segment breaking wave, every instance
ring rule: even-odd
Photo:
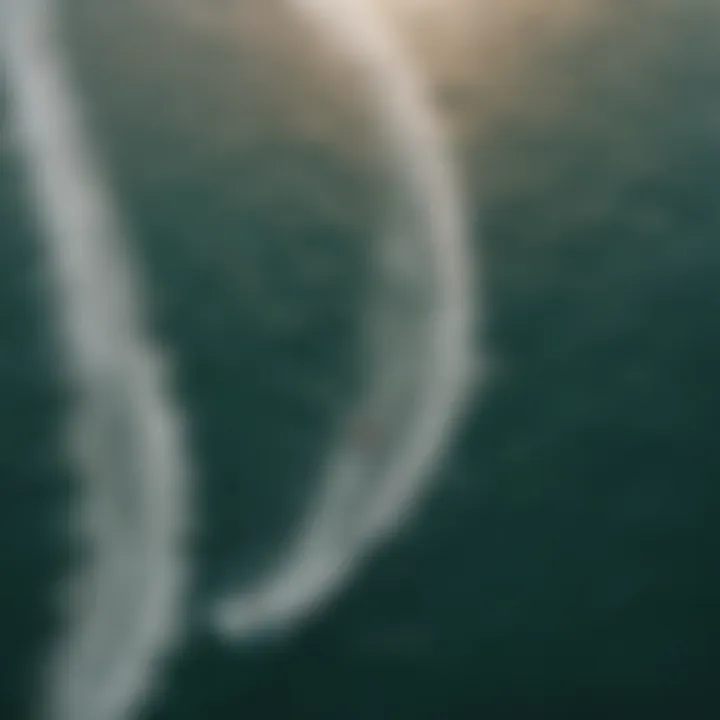
[[[319,491],[282,562],[260,584],[230,593],[216,605],[213,622],[225,637],[242,639],[259,633],[285,631],[340,592],[369,551],[394,532],[420,500],[461,412],[477,368],[472,349],[472,334],[475,323],[465,219],[449,153],[423,85],[383,19],[367,0],[293,0],[292,6],[312,21],[334,46],[342,61],[352,63],[377,110],[376,117],[386,149],[392,194],[375,253],[372,301],[366,316],[365,387],[355,409],[346,418],[325,466]]]
[[[0,7],[4,18],[0,49],[4,57],[17,140],[27,170],[28,184],[43,231],[67,375],[73,391],[68,440],[82,482],[77,520],[85,554],[71,585],[69,622],[50,662],[43,714],[50,720],[121,720],[132,716],[156,685],[164,658],[182,638],[187,577],[187,527],[192,510],[188,492],[191,466],[181,410],[169,390],[168,370],[162,350],[148,335],[140,280],[131,257],[130,239],[91,144],[59,43],[53,0],[13,0]],[[477,318],[463,209],[450,155],[423,84],[383,20],[367,0],[293,0],[296,10],[317,26],[345,63],[351,64],[375,107],[392,190],[376,243],[371,301],[365,315],[364,385],[353,410],[342,420],[321,474],[319,486],[281,562],[253,586],[234,589],[211,605],[211,625],[228,639],[245,639],[263,632],[288,630],[341,592],[367,554],[394,533],[420,502],[459,418],[478,367],[471,340]]]
[[[153,686],[159,662],[178,639],[182,626],[182,590],[187,578],[182,545],[187,513],[186,485],[189,465],[185,455],[181,416],[167,389],[168,381],[161,350],[151,342],[143,326],[143,305],[137,277],[129,256],[129,242],[81,121],[79,108],[58,42],[54,3],[49,0],[18,0],[5,6],[2,43],[16,139],[24,161],[36,217],[41,221],[64,357],[64,366],[74,397],[69,419],[68,443],[82,481],[76,525],[81,533],[84,557],[67,599],[72,617],[51,662],[43,715],[54,720],[120,720],[132,712]]]

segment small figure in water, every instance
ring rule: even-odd
[[[349,433],[352,444],[365,454],[374,454],[379,448],[384,439],[384,435],[379,426],[369,419],[362,419],[356,421],[351,425]]]

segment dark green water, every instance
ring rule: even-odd
[[[608,4],[608,20],[594,31],[542,50],[507,92],[527,99],[522,111],[484,107],[480,90],[467,91],[468,112],[490,117],[491,133],[466,141],[464,163],[476,214],[476,249],[484,253],[489,345],[496,368],[418,520],[369,564],[340,601],[284,643],[232,649],[196,633],[169,671],[165,700],[149,717],[160,719],[441,720],[568,718],[717,718],[715,686],[720,662],[720,584],[717,573],[719,477],[720,211],[717,176],[720,163],[720,71],[717,14],[694,2]],[[146,45],[131,26],[104,26],[91,14],[71,16],[75,57],[120,197],[133,223],[156,327],[175,355],[177,391],[187,405],[202,476],[197,501],[204,523],[197,553],[202,578],[197,601],[232,578],[250,577],[270,559],[307,494],[335,411],[352,383],[372,191],[372,176],[350,165],[348,149],[292,133],[292,122],[273,118],[272,84],[283,85],[262,62],[248,68],[250,52],[213,87],[202,79],[221,76],[229,58],[189,44],[181,54]],[[0,718],[23,718],[54,627],[52,584],[66,572],[71,556],[66,525],[73,478],[59,452],[64,403],[41,268],[43,262],[11,153],[3,156],[0,177],[0,405],[5,429],[0,436],[2,567]],[[249,118],[240,140],[225,144],[222,127],[204,136],[202,127],[224,113]],[[136,76],[117,61],[117,46],[165,58]],[[184,93],[162,79],[187,73],[209,58]]]

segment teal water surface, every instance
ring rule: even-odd
[[[286,641],[231,649],[197,629],[169,671],[164,699],[147,716],[170,720],[202,718],[443,720],[567,718],[717,718],[714,685],[719,664],[720,588],[717,572],[718,455],[720,222],[717,175],[720,164],[719,17],[706,2],[650,3],[608,3],[607,17],[592,30],[540,49],[506,91],[523,102],[484,104],[482,89],[466,88],[460,99],[490,130],[464,140],[464,165],[483,264],[493,373],[417,521],[366,567],[341,600]],[[132,223],[156,331],[174,355],[176,391],[189,412],[200,472],[197,606],[231,580],[253,577],[271,560],[307,497],[332,424],[354,381],[375,179],[355,145],[300,129],[278,98],[286,96],[288,61],[248,48],[241,60],[170,34],[151,48],[122,12],[109,24],[78,0],[69,4],[69,32],[78,74],[121,201]],[[66,520],[73,501],[73,475],[61,453],[64,397],[36,232],[21,192],[22,174],[10,147],[0,159],[0,269],[2,536],[0,717],[24,719],[57,621],[52,598],[74,555]],[[137,65],[120,63],[122,47],[137,54]],[[228,117],[237,119],[237,135],[227,134]]]

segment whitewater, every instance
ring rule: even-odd
[[[80,538],[83,558],[67,590],[68,622],[47,670],[40,715],[51,720],[118,720],[129,717],[152,689],[165,654],[178,642],[183,624],[182,605],[187,576],[183,545],[188,515],[187,485],[190,463],[186,455],[182,416],[170,395],[167,362],[163,349],[151,341],[145,323],[138,277],[130,256],[130,242],[81,118],[80,103],[70,79],[58,37],[57,7],[51,0],[18,0],[2,6],[2,51],[15,141],[21,153],[35,217],[39,219],[47,256],[47,275],[53,290],[65,376],[72,387],[73,403],[67,422],[69,452],[82,485],[78,491],[78,511],[71,521]]]
[[[66,374],[74,395],[68,422],[68,442],[80,483],[75,524],[83,542],[83,557],[70,584],[68,621],[47,669],[41,715],[47,720],[124,720],[135,716],[158,687],[166,657],[177,649],[187,627],[187,593],[190,582],[188,532],[193,514],[189,481],[196,479],[181,407],[172,395],[167,350],[151,339],[139,270],[132,256],[132,238],[83,119],[82,104],[73,84],[58,36],[57,8],[53,0],[5,0],[1,45],[17,144],[22,155],[36,215],[41,224]],[[267,632],[290,630],[342,592],[368,555],[403,526],[424,498],[478,378],[478,359],[472,344],[479,317],[472,277],[479,264],[469,251],[465,216],[451,153],[426,88],[379,9],[368,0],[287,0],[302,21],[309,21],[357,75],[361,90],[374,106],[390,191],[373,250],[373,278],[369,306],[365,308],[364,383],[356,404],[339,424],[314,493],[281,561],[254,585],[232,588],[210,608],[210,624],[225,638],[242,641]]]
[[[463,205],[451,153],[424,84],[373,0],[289,0],[289,5],[308,20],[356,72],[360,87],[376,108],[375,117],[386,154],[391,201],[381,222],[373,260],[374,279],[371,306],[366,308],[365,385],[356,407],[344,419],[323,471],[319,489],[281,562],[259,584],[229,592],[215,607],[212,621],[223,636],[240,640],[267,632],[285,632],[313,611],[317,611],[346,586],[359,565],[374,548],[397,531],[421,501],[483,369],[473,347],[473,335],[480,324],[473,289],[473,272],[478,264],[470,254]]]

